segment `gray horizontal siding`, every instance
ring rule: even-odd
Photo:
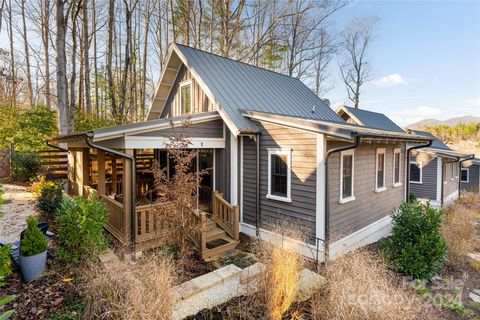
[[[464,190],[475,193],[479,193],[480,192],[479,188],[480,170],[480,166],[472,164],[472,165],[468,166],[464,165],[464,168],[468,168],[469,170],[469,181],[468,183],[462,182],[462,190]]]
[[[262,133],[260,140],[260,200],[261,224],[263,228],[270,228],[271,224],[286,223],[302,231],[310,241],[314,242],[315,234],[316,199],[316,135],[275,125],[265,124],[259,124]],[[283,202],[265,198],[268,192],[268,148],[288,148],[292,149],[291,203]],[[255,225],[256,221],[256,141],[244,136],[243,143],[243,216],[244,222]]]
[[[416,156],[412,155],[411,160],[416,160],[422,163],[422,183],[410,183],[410,192],[418,198],[427,199],[434,201],[438,200],[437,199],[437,179],[440,177],[437,177],[437,163],[438,159],[434,156],[426,153],[416,153]]]
[[[165,129],[139,134],[136,136],[159,137],[171,137],[177,135],[183,135],[189,138],[223,138],[223,121],[220,119],[215,120],[193,124],[187,126],[171,127]]]
[[[329,158],[328,167],[329,193],[328,198],[330,210],[330,220],[329,227],[332,241],[337,240],[353,232],[357,231],[382,218],[389,215],[393,209],[397,207],[403,202],[404,196],[404,182],[401,186],[393,187],[393,158],[394,148],[401,147],[401,177],[400,181],[403,182],[405,173],[404,169],[405,163],[404,157],[405,153],[405,145],[365,144],[354,150],[354,195],[356,199],[343,204],[339,203],[340,197],[340,153],[335,153]],[[386,148],[385,161],[385,182],[387,190],[379,193],[375,193],[375,174],[376,148]],[[343,142],[327,142],[328,149],[334,148],[344,144]]]

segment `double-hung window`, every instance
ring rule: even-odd
[[[291,202],[291,150],[279,149],[268,149],[268,191],[267,198],[280,201]]]
[[[468,183],[469,183],[469,168],[462,168],[461,171],[461,182]]]
[[[340,203],[343,203],[355,200],[354,193],[354,150],[348,150],[341,153],[340,166]]]
[[[191,82],[192,81],[188,80],[186,81],[181,83],[180,86],[180,94],[181,114],[183,115],[192,113],[192,109],[191,88]]]
[[[375,192],[381,192],[386,190],[385,181],[385,148],[378,148],[376,151],[376,161],[375,188]]]
[[[415,160],[411,160],[410,163],[410,182],[414,183],[418,183],[421,184],[422,182],[422,174],[423,176],[422,167],[422,163]]]
[[[401,186],[402,184],[400,180],[401,178],[401,149],[399,148],[395,148],[394,150],[393,163],[393,186],[396,187]]]

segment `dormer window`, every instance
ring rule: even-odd
[[[181,114],[188,114],[192,113],[192,109],[191,88],[191,81],[185,81],[180,84],[180,90]]]

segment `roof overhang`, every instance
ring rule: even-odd
[[[452,150],[448,150],[436,148],[424,148],[420,150],[415,151],[430,154],[439,157],[454,160],[456,161],[468,159],[474,155],[470,154],[459,152]]]
[[[89,131],[67,135],[63,135],[47,139],[50,141],[66,143],[72,143],[80,140],[84,140],[86,136],[89,136],[93,142],[119,139],[122,140],[127,140],[127,137],[143,133],[175,127],[183,126],[187,123],[192,124],[200,123],[214,120],[221,119],[220,115],[215,110],[207,112],[186,116],[171,118],[165,118],[154,120],[136,123],[103,128],[95,129]]]
[[[383,140],[398,141],[415,143],[419,143],[432,141],[432,139],[422,136],[392,131],[374,129],[362,126],[340,123],[302,118],[288,116],[247,110],[243,112],[244,116],[252,120],[271,123],[284,126],[311,132],[324,134],[328,136],[341,139],[352,139],[359,136],[362,137],[362,141],[369,140],[381,141]]]

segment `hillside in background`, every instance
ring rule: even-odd
[[[473,116],[469,115],[465,116],[463,116],[451,118],[446,120],[430,119],[425,119],[414,123],[407,126],[405,127],[412,129],[420,129],[424,128],[428,126],[432,126],[443,125],[454,126],[461,123],[467,124],[472,123],[479,123],[480,121],[480,117]]]
[[[442,121],[434,119],[425,119],[408,126],[407,128],[423,130],[431,133],[451,147],[452,149],[467,153],[471,153],[476,154],[477,157],[480,157],[480,117],[468,116],[464,116],[460,117],[457,117]]]

